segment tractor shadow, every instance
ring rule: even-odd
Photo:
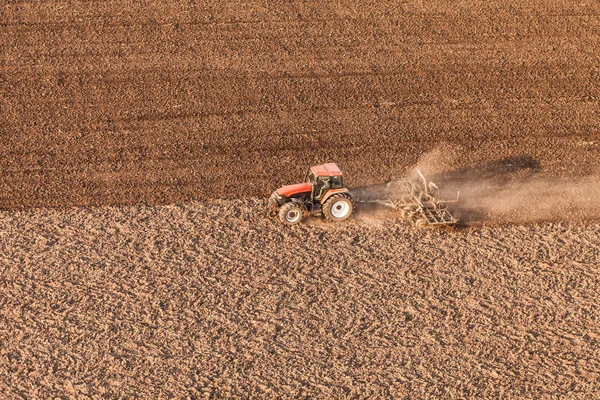
[[[488,181],[498,183],[507,182],[517,178],[529,178],[534,176],[541,171],[541,166],[538,161],[529,156],[518,156],[497,160],[449,171],[429,174],[428,179],[445,185],[452,184],[460,184],[465,182],[478,181]]]

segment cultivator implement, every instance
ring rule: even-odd
[[[384,199],[367,200],[361,202],[375,203],[401,211],[400,212],[402,217],[413,221],[417,227],[422,228],[428,226],[444,226],[456,224],[458,220],[452,216],[447,206],[447,203],[457,202],[459,197],[459,191],[455,200],[441,200],[438,186],[432,182],[428,182],[422,173],[417,169],[420,180],[416,180],[409,178],[403,178],[391,181],[386,185]]]

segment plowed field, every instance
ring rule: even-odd
[[[462,148],[452,167],[461,168],[481,162],[524,156],[533,157],[547,174],[583,175],[598,172],[600,75],[600,7],[596,2],[507,0],[494,2],[479,1],[303,2],[173,2],[81,1],[9,2],[0,9],[0,40],[3,56],[0,68],[0,85],[2,144],[0,151],[0,208],[175,202],[226,197],[266,196],[277,185],[299,179],[309,164],[335,160],[342,166],[352,187],[384,182],[417,162],[420,156],[443,143]]]
[[[251,200],[168,206],[26,211],[0,213],[1,272],[0,301],[0,391],[11,397],[81,397],[86,396],[160,398],[240,397],[481,398],[588,398],[600,389],[600,269],[600,225],[552,223],[527,226],[484,227],[454,232],[416,230],[408,225],[362,213],[346,224],[311,223],[284,229],[265,214],[255,212],[265,201]]]
[[[262,398],[594,398],[600,391],[600,50],[600,5],[591,1],[425,1],[279,2],[253,1],[8,1],[0,5],[0,390],[6,398]],[[460,189],[462,199],[452,210],[467,225],[454,230],[416,230],[392,213],[359,203],[357,214],[344,224],[328,224],[314,218],[297,227],[284,227],[264,211],[265,197],[278,186],[299,181],[308,165],[336,161],[360,199],[377,198],[382,184],[419,166],[450,198]]]

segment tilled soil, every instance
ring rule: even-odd
[[[537,161],[543,175],[585,175],[599,172],[600,128],[598,124],[600,8],[597,2],[508,0],[504,1],[473,1],[281,2],[276,5],[262,1],[229,2],[48,1],[36,3],[9,1],[0,9],[0,45],[3,55],[0,71],[0,208],[147,203],[164,204],[196,199],[261,197],[282,184],[298,180],[310,164],[332,161],[340,163],[352,187],[384,183],[418,161],[421,156],[443,143],[461,149],[451,168],[459,169],[481,163],[527,156]]]
[[[184,398],[221,397],[500,398],[589,398],[600,390],[600,226],[596,223],[547,223],[529,226],[499,225],[453,231],[417,230],[403,222],[362,211],[343,225],[312,219],[297,227],[283,227],[275,218],[257,210],[266,206],[262,199],[148,207],[107,207],[88,209],[13,211],[0,213],[0,391],[9,398],[98,397]]]
[[[0,391],[7,398],[359,397],[364,398],[590,398],[600,391],[599,301],[600,259],[600,113],[600,7],[596,2],[509,0],[502,1],[230,2],[48,1],[40,2],[8,1],[0,6]],[[343,168],[347,183],[363,199],[376,195],[384,183],[418,166],[450,197],[459,189],[463,200],[452,211],[471,227],[454,230],[416,230],[390,213],[361,204],[355,217],[339,226],[312,219],[297,228],[284,227],[264,212],[264,200],[275,187],[300,180],[306,167],[329,160]]]

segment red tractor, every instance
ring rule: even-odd
[[[343,183],[341,170],[335,163],[325,163],[327,164],[312,167],[306,172],[305,182],[282,187],[273,192],[269,200],[269,206],[279,209],[279,216],[282,222],[289,225],[298,224],[306,215],[323,215],[328,221],[344,221],[352,214],[354,207],[353,196]]]

